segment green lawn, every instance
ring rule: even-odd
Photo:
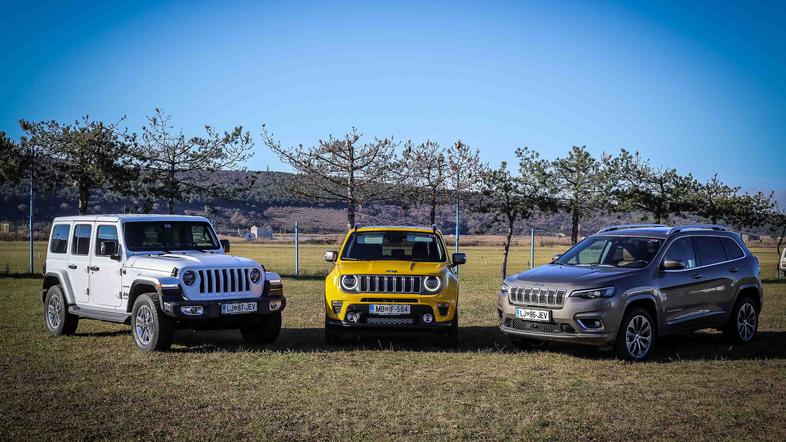
[[[555,345],[541,351],[517,351],[496,331],[495,298],[499,282],[500,247],[468,247],[469,264],[461,270],[461,344],[457,350],[444,351],[428,339],[364,339],[333,348],[322,344],[322,281],[317,277],[284,278],[288,302],[280,341],[269,347],[247,347],[236,332],[178,332],[172,352],[145,355],[136,350],[126,326],[82,320],[76,336],[51,339],[44,330],[38,279],[0,279],[0,292],[5,305],[0,316],[0,439],[109,438],[113,439],[210,438],[300,439],[610,439],[786,439],[786,283],[768,282],[759,338],[750,346],[727,345],[714,330],[688,334],[662,341],[652,363],[626,364],[590,348]],[[274,259],[291,252],[283,247],[236,245],[232,252],[258,258],[271,270],[292,273]],[[326,270],[321,254],[330,246],[309,246],[300,263],[309,274]],[[753,250],[762,261],[765,280],[774,278],[774,250]],[[510,269],[521,270],[528,264],[528,250],[515,249]],[[0,258],[14,253],[25,261],[24,246],[18,251],[0,242]],[[541,264],[560,248],[539,249],[536,261]]]

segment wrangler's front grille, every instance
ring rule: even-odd
[[[241,292],[245,292],[250,291],[250,268],[222,268],[220,269],[207,269],[197,270],[199,277],[199,289],[201,294],[211,294]]]
[[[377,275],[360,275],[360,291],[364,293],[406,293],[419,294],[422,289],[422,276],[399,276]]]
[[[536,288],[510,287],[509,301],[513,304],[534,304],[554,306],[562,306],[564,303],[566,290],[562,290],[545,288]]]

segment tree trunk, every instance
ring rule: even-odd
[[[177,188],[177,184],[175,180],[176,176],[175,169],[175,165],[173,162],[170,166],[169,177],[169,184],[168,201],[168,206],[169,214],[175,214],[175,197]]]
[[[509,219],[507,232],[506,239],[504,244],[503,259],[501,268],[501,272],[502,280],[506,278],[508,258],[513,231],[514,219]]]
[[[170,193],[170,195],[168,198],[168,206],[169,214],[175,214],[175,202],[174,198]]]
[[[780,279],[780,262],[782,250],[781,248],[784,237],[786,234],[786,224],[784,224],[782,230],[777,246],[777,254],[778,252],[777,258],[775,262],[776,268],[776,279]]]
[[[578,242],[579,230],[580,214],[578,208],[574,205],[572,209],[572,225],[571,238],[571,242],[574,246]]]
[[[79,215],[85,215],[88,209],[89,195],[89,189],[87,185],[83,183],[79,183],[78,185],[79,203],[78,201],[79,211]]]
[[[437,204],[436,197],[435,195],[432,195],[432,199],[430,207],[430,221],[431,225],[435,225],[436,223],[436,208]]]

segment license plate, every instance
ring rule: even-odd
[[[234,303],[222,304],[221,307],[222,314],[240,314],[256,312],[257,310],[257,302],[244,302],[242,303]]]
[[[516,308],[515,315],[518,318],[526,320],[542,322],[550,322],[551,316],[551,310],[545,310],[522,308]]]
[[[410,305],[373,305],[373,304],[369,306],[369,314],[386,315],[403,315],[410,314]]]

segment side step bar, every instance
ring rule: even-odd
[[[80,317],[105,321],[120,323],[127,323],[130,317],[130,313],[124,312],[110,312],[101,310],[81,308],[74,305],[68,307],[69,313],[76,315]]]

